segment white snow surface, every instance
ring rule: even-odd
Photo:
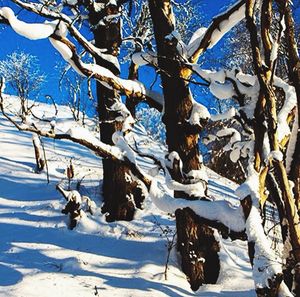
[[[31,133],[19,132],[1,115],[0,120],[0,144],[1,148],[0,165],[0,296],[15,297],[50,297],[131,296],[135,297],[170,296],[194,296],[251,297],[255,295],[251,269],[247,254],[247,246],[245,242],[219,239],[222,247],[221,258],[221,272],[217,285],[204,285],[197,293],[191,290],[184,274],[180,271],[178,258],[174,249],[171,253],[167,280],[163,279],[167,253],[166,240],[159,226],[175,230],[174,217],[162,212],[147,198],[144,204],[144,209],[138,211],[133,222],[124,222],[107,223],[100,209],[102,199],[99,189],[99,182],[102,178],[102,168],[101,159],[83,147],[67,141],[54,141],[50,139],[44,139],[51,183],[47,184],[45,171],[40,174],[34,173],[35,164]],[[72,157],[76,181],[84,177],[80,194],[88,196],[96,206],[93,215],[83,212],[79,225],[73,231],[67,228],[68,218],[60,212],[66,202],[55,189],[56,184],[66,179],[65,171]],[[236,185],[208,169],[209,195],[218,201],[218,207],[227,207],[224,199],[236,206],[231,210],[237,214],[238,200],[234,193]],[[85,130],[72,130],[73,122],[68,108],[60,105],[55,127],[56,131],[68,131],[73,135],[84,135],[95,141]],[[148,150],[149,138],[142,126],[138,126],[134,128],[135,140]],[[53,107],[41,103],[36,110],[37,115],[54,118]],[[145,170],[155,167],[150,161],[138,158],[139,165]],[[166,152],[158,144],[150,148],[151,153],[158,155]],[[13,104],[16,98],[5,96],[5,100]]]
[[[13,30],[20,35],[32,40],[35,40],[47,38],[54,33],[54,32],[59,21],[48,22],[42,23],[34,23],[30,24],[17,19],[12,9],[8,7],[3,7],[1,8],[0,9],[0,15],[8,20]]]

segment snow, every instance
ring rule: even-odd
[[[150,191],[150,195],[151,199],[156,206],[161,210],[167,213],[174,213],[178,209],[188,207],[201,217],[210,220],[215,220],[221,222],[231,230],[238,232],[243,231],[245,228],[243,212],[241,207],[237,208],[232,205],[226,201],[204,201],[202,200],[190,201],[183,199],[178,198],[174,198],[169,195],[167,191],[162,184],[158,181],[154,179],[152,183]]]
[[[108,224],[100,210],[102,197],[98,189],[103,172],[100,158],[81,146],[65,141],[42,139],[45,145],[51,183],[46,182],[46,172],[34,174],[35,163],[31,137],[31,133],[18,132],[0,115],[0,143],[2,153],[0,159],[0,247],[1,251],[0,262],[0,277],[0,296],[15,297],[56,296],[61,297],[118,296],[147,297],[192,296],[255,297],[250,265],[247,256],[247,242],[220,240],[223,248],[221,273],[217,285],[204,285],[197,293],[192,292],[184,274],[180,271],[179,264],[175,250],[171,252],[168,274],[168,281],[164,279],[165,260],[167,255],[166,240],[158,224],[163,228],[175,229],[174,217],[162,212],[154,206],[148,197],[145,202],[143,211],[138,211],[133,221],[129,222],[122,221]],[[232,217],[220,217],[219,220],[232,225],[234,229],[241,229],[242,214],[237,206],[237,197],[232,193],[237,185],[208,170],[209,193],[218,200],[214,208],[207,205],[213,202],[198,201],[190,202],[196,210],[215,218],[226,208]],[[75,168],[75,180],[82,180],[81,199],[87,194],[96,206],[94,215],[82,212],[78,226],[72,231],[67,228],[68,218],[60,212],[66,201],[55,189],[56,184],[66,179],[65,170],[71,158]],[[58,131],[69,131],[70,135],[79,137],[83,136],[91,141],[97,141],[87,131],[80,128],[70,129],[73,125],[68,107],[60,106],[55,128]],[[144,143],[144,148],[148,149],[149,137],[138,126],[134,131],[137,143]],[[40,103],[38,114],[53,115],[53,107]],[[151,163],[138,159],[139,164],[144,170],[154,168]],[[156,155],[164,154],[166,150],[157,145],[151,148]],[[5,102],[10,105],[17,99],[5,96]],[[166,198],[175,207],[173,197]],[[182,206],[187,201],[178,199]]]
[[[122,160],[123,158],[123,152],[119,148],[115,146],[111,146],[103,143],[98,139],[86,128],[79,126],[72,126],[66,133],[72,137],[73,138],[79,140],[83,140],[86,142],[91,144],[96,147],[99,147],[99,149],[109,152],[113,155],[118,159]]]
[[[73,53],[69,47],[65,44],[60,41],[57,40],[53,38],[49,38],[50,43],[52,44],[55,49],[59,52],[65,61],[69,62],[73,55]]]
[[[224,113],[211,115],[211,120],[214,121],[227,120],[233,118],[236,114],[236,109],[232,107],[232,108],[229,109],[225,112]]]
[[[47,38],[54,33],[55,30],[58,23],[58,21],[48,22],[37,24],[39,23],[34,23],[32,24],[28,23],[18,20],[13,11],[13,10],[8,7],[3,7],[1,8],[0,9],[0,15],[8,20],[13,30],[20,35],[32,40],[35,40]]]
[[[186,58],[187,56],[187,48],[184,42],[182,41],[181,36],[179,32],[175,30],[174,29],[171,33],[165,36],[165,40],[167,40],[173,42],[175,39],[176,41],[176,46],[178,53],[182,56],[180,57]]]
[[[203,37],[206,32],[207,28],[203,27],[201,27],[195,31],[192,36],[187,46],[187,51],[188,57],[191,57],[198,48],[201,42]]]
[[[200,121],[202,119],[206,120],[210,118],[211,117],[209,112],[207,108],[203,105],[195,101],[193,101],[193,106],[191,114],[189,120],[188,120],[191,125],[197,125],[201,126]]]
[[[223,137],[230,137],[230,139],[228,143],[223,149],[226,151],[232,150],[231,149],[233,145],[234,144],[241,141],[241,136],[239,132],[236,129],[232,128],[225,128],[221,130],[219,130],[216,134],[216,136],[220,138]]]
[[[286,169],[288,173],[290,172],[292,161],[296,146],[298,129],[299,129],[298,111],[296,109],[295,115],[296,113],[293,125],[291,134],[288,145],[287,149],[286,158]]]
[[[255,243],[255,256],[253,260],[253,277],[256,288],[263,288],[269,286],[269,279],[271,279],[277,274],[282,273],[282,259],[280,253],[276,253],[271,247],[271,241],[266,235],[263,227],[261,223],[261,218],[259,208],[259,175],[252,166],[248,166],[248,176],[246,180],[242,185],[238,187],[235,193],[242,199],[250,195],[252,202],[250,213],[246,221],[246,232],[248,237],[248,241]],[[280,288],[281,292],[286,292],[285,296],[293,296],[286,291],[286,287],[284,283],[281,283]]]
[[[245,18],[245,9],[246,5],[244,4],[240,6],[240,8],[232,13],[229,18],[221,22],[218,28],[214,30],[211,36],[210,44],[208,48],[211,48],[215,46],[223,36],[242,20]]]
[[[272,159],[278,161],[283,161],[283,153],[280,151],[271,151],[269,155],[269,159]]]
[[[131,130],[133,125],[135,122],[134,118],[131,115],[125,104],[124,104],[120,101],[116,101],[110,108],[110,110],[118,112],[120,115],[115,118],[116,121],[120,121],[123,122],[122,131],[125,132],[129,131]]]
[[[278,54],[279,46],[278,42],[274,42],[272,46],[271,55],[270,54],[270,59],[273,63],[277,58]]]
[[[143,66],[149,64],[157,66],[157,57],[155,53],[153,52],[137,52],[132,55],[132,62],[137,65],[139,66]]]
[[[289,126],[287,122],[287,119],[289,114],[297,104],[297,99],[295,89],[293,86],[291,86],[285,82],[280,78],[275,76],[274,79],[274,85],[278,87],[282,88],[285,94],[285,99],[283,107],[281,109],[278,114],[278,135],[279,141],[283,140],[285,136],[289,136],[291,132]]]
[[[69,5],[73,6],[77,5],[77,0],[65,0],[65,4],[66,3]]]
[[[231,83],[221,84],[213,82],[212,82],[209,87],[210,91],[216,98],[221,99],[228,99],[232,98],[235,94],[235,92]]]
[[[236,76],[238,80],[242,83],[252,85],[250,86],[254,86],[257,81],[257,77],[253,75],[248,74],[244,74],[244,73],[240,71],[241,72],[238,72]]]

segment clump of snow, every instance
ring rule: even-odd
[[[62,42],[50,37],[49,40],[50,42],[53,46],[61,55],[65,61],[69,62],[73,55],[73,53],[72,51],[66,44],[62,43]]]
[[[188,179],[195,180],[201,180],[207,182],[208,182],[208,178],[207,173],[204,167],[200,168],[202,169],[196,170],[192,170],[187,173],[187,176],[190,178]]]
[[[173,151],[171,152],[167,155],[165,160],[165,164],[167,167],[172,169],[174,165],[174,162],[177,161],[179,162],[180,171],[182,168],[182,161],[178,153],[179,152]]]
[[[231,150],[232,146],[236,143],[241,141],[241,135],[236,129],[232,128],[224,128],[226,129],[219,130],[216,135],[216,136],[220,138],[223,137],[230,137],[230,139],[228,143],[223,149],[226,151],[227,151]]]
[[[188,121],[191,125],[197,125],[201,126],[200,122],[202,118],[203,119],[206,120],[210,118],[210,114],[207,108],[203,105],[195,101],[193,101],[193,106],[192,111],[190,117]]]
[[[231,108],[225,112],[221,114],[217,114],[211,115],[211,119],[212,121],[227,120],[233,118],[236,114],[236,109],[232,107],[233,108]]]
[[[172,41],[172,43],[175,39],[176,43],[176,47],[178,52],[182,57],[186,58],[187,56],[187,48],[184,42],[182,41],[180,33],[178,31],[174,30],[169,34],[165,36],[165,40]]]
[[[126,132],[131,130],[133,125],[135,122],[134,118],[131,115],[125,104],[120,101],[116,101],[110,108],[110,110],[118,112],[119,116],[117,116],[114,120],[123,122],[122,129],[123,132]]]
[[[178,209],[188,207],[192,209],[195,213],[201,217],[209,220],[213,220],[221,222],[231,230],[238,232],[243,231],[245,227],[244,218],[243,212],[241,207],[237,208],[233,207],[229,202],[225,201],[202,201],[204,200],[191,201],[183,199],[171,197],[161,183],[155,179],[154,179],[151,186],[149,194],[154,204],[161,210],[168,213],[174,213]]]
[[[298,129],[299,129],[298,112],[296,109],[296,113],[292,129],[291,135],[289,141],[287,150],[286,155],[286,166],[287,172],[290,172],[292,161],[293,159],[296,146]]]
[[[132,55],[132,62],[137,65],[140,66],[146,65],[149,64],[157,66],[157,57],[155,53],[153,52],[137,52]]]
[[[112,140],[116,147],[120,149],[120,151],[122,151],[124,156],[125,156],[134,164],[136,164],[136,160],[134,151],[131,149],[124,137],[123,133],[120,131],[116,131],[112,136]]]
[[[214,82],[212,82],[209,87],[210,91],[216,98],[221,99],[228,99],[232,98],[235,94],[234,88],[233,87],[231,83],[222,84]]]
[[[4,7],[0,8],[0,16],[1,16],[8,20],[13,30],[20,35],[32,40],[35,40],[47,38],[53,34],[55,30],[58,23],[58,21],[56,20],[52,22],[40,23],[41,24],[35,23],[31,23],[33,24],[28,23],[18,20],[14,13],[12,9],[8,7]]]
[[[283,155],[281,151],[271,151],[269,154],[269,158],[267,159],[272,159],[278,161],[283,161]]]
[[[247,74],[242,73],[244,72],[239,71],[236,75],[236,77],[241,83],[248,84],[252,86],[254,86],[255,85],[257,81],[257,77],[253,75]]]
[[[258,206],[259,196],[260,198],[259,191],[259,175],[255,169],[251,166],[249,166],[248,169],[248,176],[245,182],[238,187],[235,192],[236,195],[242,199],[250,195],[253,197],[252,199],[254,203]]]
[[[214,30],[211,36],[210,44],[208,48],[210,48],[214,47],[225,34],[229,31],[242,20],[245,18],[245,13],[246,5],[244,4],[242,5],[241,5],[239,9],[235,10],[229,17],[229,18],[225,20],[220,23],[219,27]]]
[[[297,96],[296,98],[295,87],[291,86],[278,77],[274,76],[274,85],[278,87],[282,88],[285,94],[285,99],[283,107],[281,109],[278,114],[278,135],[279,141],[283,140],[285,136],[289,136],[291,132],[288,123],[287,124],[287,119],[289,114],[297,104]]]
[[[66,4],[67,3],[68,5],[75,6],[77,5],[77,0],[64,0]]]

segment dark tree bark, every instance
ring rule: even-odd
[[[218,241],[215,240],[212,229],[198,216],[189,208],[185,208],[176,210],[176,223],[178,240],[177,241],[177,248],[182,257],[182,270],[188,277],[192,290],[196,290],[203,284],[215,284],[219,275],[216,274],[216,270],[220,270],[220,263],[218,253],[220,249]],[[201,263],[201,265],[196,265],[197,263]],[[180,227],[185,225],[185,228]]]
[[[173,16],[171,1],[155,0],[149,0],[149,7],[153,23],[158,55],[158,64],[160,71],[165,102],[165,109],[163,120],[166,126],[166,140],[169,152],[177,151],[183,163],[183,173],[188,173],[192,170],[200,170],[202,165],[200,161],[200,157],[198,145],[198,137],[199,130],[193,133],[187,122],[190,116],[193,106],[193,102],[187,82],[183,78],[184,67],[182,66],[180,54],[177,49],[177,44],[178,40],[175,38],[164,38],[174,30]],[[189,209],[176,212],[178,247],[182,260],[182,269],[185,272],[193,290],[197,290],[202,283],[207,282],[216,282],[219,272],[219,267],[217,249],[218,244],[213,237],[213,231],[207,225],[202,225],[200,220],[194,217],[198,217]],[[217,264],[209,267],[204,263],[200,261],[191,261],[188,246],[188,242],[192,242],[194,246],[194,251],[196,255],[209,255],[213,259],[211,264]],[[177,170],[175,165],[170,171],[172,178],[177,181],[184,184],[191,183],[183,174]],[[175,197],[184,197],[187,199],[198,199],[182,192],[175,192]],[[186,248],[181,248],[183,243]],[[214,245],[210,244],[214,241]]]
[[[129,177],[129,169],[127,166],[108,159],[103,159],[103,188],[104,204],[102,210],[103,213],[107,213],[107,221],[124,220],[132,220],[134,215],[136,205],[140,206],[143,199],[142,194],[133,192],[137,184],[124,179],[127,173]],[[112,21],[105,17],[111,15],[119,14],[119,7],[112,4],[106,4],[104,11],[98,12],[90,10],[90,21],[93,26],[93,31],[96,47],[104,49],[105,53],[117,57],[119,53],[119,47],[121,43],[121,24],[119,18]],[[97,82],[97,91],[98,107],[100,126],[100,133],[101,141],[108,144],[113,144],[112,139],[112,135],[117,131],[122,129],[123,122],[115,119],[119,115],[117,110],[111,110],[111,108],[116,102],[120,102],[121,98],[117,91],[112,90]],[[99,65],[105,67],[111,71],[116,75],[119,75],[119,70],[115,64],[99,57],[95,62]],[[100,19],[103,22],[99,23]]]

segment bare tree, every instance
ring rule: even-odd
[[[88,106],[88,102],[90,99],[88,95],[88,83],[86,79],[76,73],[72,72],[73,73],[68,73],[63,75],[63,81],[64,87],[68,95],[67,101],[67,105],[68,105],[71,111],[73,118],[76,122],[80,122],[84,126],[85,124],[86,114]]]
[[[40,72],[37,62],[37,58],[33,55],[22,52],[14,52],[8,56],[5,60],[0,61],[0,72],[1,76],[5,78],[6,82],[12,89],[15,92],[19,99],[21,104],[21,108],[20,113],[24,119],[30,112],[30,111],[33,106],[29,106],[28,101],[29,98],[34,99],[34,95],[39,91],[42,85],[45,81],[45,75]]]

